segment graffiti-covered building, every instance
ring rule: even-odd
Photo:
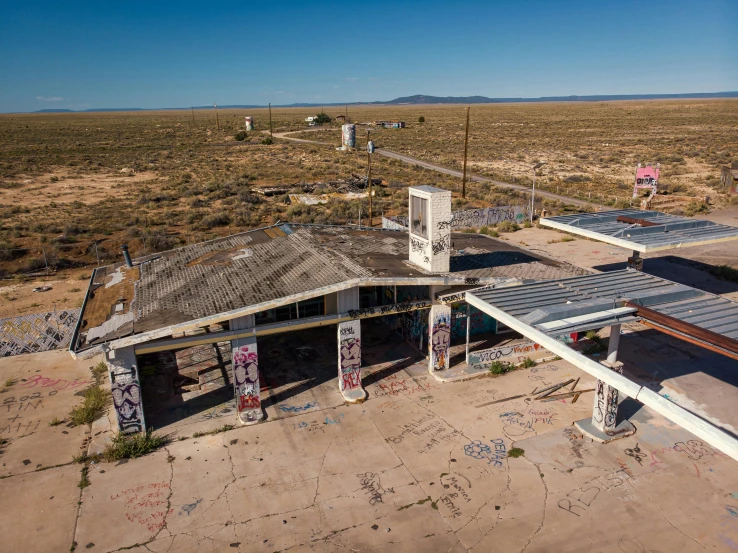
[[[235,401],[234,417],[245,425],[262,420],[261,389],[268,384],[271,360],[281,353],[272,345],[263,350],[259,343],[278,335],[290,336],[319,327],[332,334],[336,384],[347,402],[360,402],[366,397],[362,382],[362,334],[370,323],[393,329],[390,333],[428,357],[429,369],[440,381],[449,369],[449,345],[466,340],[468,362],[470,337],[505,332],[505,328],[487,315],[465,303],[465,291],[485,287],[493,288],[585,274],[585,270],[543,257],[488,236],[453,232],[450,192],[428,186],[409,188],[408,231],[320,225],[280,224],[176,249],[139,260],[126,260],[94,271],[69,350],[78,357],[103,352],[109,367],[113,398],[121,431],[134,432],[145,430],[147,409],[162,397],[181,394],[184,399],[227,389]],[[202,356],[215,355],[222,370],[213,372]],[[306,357],[299,362],[306,371],[315,360]],[[531,345],[517,344],[507,349],[525,348]],[[477,353],[475,359],[484,364],[484,356]],[[496,358],[505,352],[486,355]]]

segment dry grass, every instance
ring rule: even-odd
[[[362,152],[336,152],[332,146],[289,143],[275,138],[275,145],[262,144],[268,123],[266,110],[219,110],[221,128],[216,130],[214,111],[198,111],[193,127],[190,111],[0,115],[0,272],[30,272],[45,268],[43,253],[52,269],[94,265],[97,251],[103,263],[119,259],[119,245],[128,243],[134,257],[279,221],[339,223],[356,220],[360,209],[366,218],[366,201],[335,200],[323,206],[285,205],[283,197],[265,198],[253,192],[259,186],[332,180],[366,172],[366,155]],[[709,195],[717,203],[725,201],[716,190],[720,165],[731,161],[731,152],[738,152],[738,100],[687,100],[598,103],[475,105],[471,108],[469,163],[472,171],[505,181],[530,184],[532,163],[545,158],[549,163],[540,170],[536,183],[542,189],[619,206],[629,205],[634,165],[639,161],[661,161],[664,188],[696,199],[689,211],[702,209],[699,197]],[[408,126],[400,130],[371,128],[376,145],[459,169],[462,156],[464,113],[463,106],[369,106],[349,109],[349,117],[360,123],[380,119],[404,119]],[[522,203],[524,196],[486,184],[473,183],[466,201],[460,200],[458,179],[406,165],[382,156],[373,156],[373,176],[385,180],[374,201],[375,213],[404,213],[408,185],[430,184],[454,190],[454,208]],[[273,109],[274,130],[305,130],[304,118],[317,109]],[[336,123],[330,131],[301,133],[307,137],[340,145]],[[243,127],[243,115],[254,115],[257,129],[239,141],[234,137]],[[360,148],[367,141],[363,127],[357,130]],[[337,116],[343,109],[327,108],[326,113]],[[554,212],[564,206],[543,202]]]

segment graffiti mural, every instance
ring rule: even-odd
[[[145,425],[140,384],[136,365],[132,365],[128,369],[117,367],[110,371],[111,392],[120,432],[125,434],[145,431]]]
[[[11,356],[65,348],[69,344],[81,311],[77,309],[27,315],[10,318],[0,319],[0,357]]]
[[[452,212],[452,219],[450,222],[450,230],[455,231],[467,228],[479,228],[483,226],[492,226],[506,221],[521,224],[530,217],[529,207],[520,206],[501,206],[478,209],[463,210]],[[382,217],[382,228],[407,232],[409,230],[407,217],[401,216],[395,217]]]
[[[258,366],[258,358],[256,338],[244,338],[234,342],[232,349],[232,358],[236,403],[239,419],[244,424],[254,423],[260,420],[263,416],[260,399],[260,390]]]
[[[430,370],[435,371],[444,370],[449,368],[449,355],[451,320],[451,310],[450,306],[435,305],[431,308],[430,321]]]
[[[505,361],[515,364],[523,361],[529,357],[536,358],[552,356],[552,353],[534,342],[525,342],[481,350],[469,353],[469,365],[480,370],[489,368],[495,361]]]
[[[360,320],[338,324],[338,329],[339,371],[339,386],[341,391],[348,391],[361,387],[361,331]]]

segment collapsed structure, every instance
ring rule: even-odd
[[[271,368],[260,361],[259,340],[267,336],[321,327],[335,327],[337,385],[346,402],[362,402],[367,396],[362,384],[362,329],[364,320],[379,317],[428,358],[429,372],[443,382],[449,367],[451,337],[465,339],[468,362],[470,337],[475,331],[496,332],[508,327],[599,379],[592,420],[582,421],[581,429],[604,442],[633,431],[627,424],[618,427],[618,391],[643,402],[737,459],[738,440],[623,376],[616,357],[622,322],[647,321],[678,336],[738,359],[738,303],[632,270],[599,274],[539,256],[483,235],[452,232],[451,192],[428,186],[409,188],[408,231],[332,226],[280,224],[182,248],[142,259],[101,268],[94,271],[69,350],[75,355],[105,354],[120,431],[138,432],[146,429],[140,357],[159,352],[178,351],[209,344],[225,344],[231,370],[225,384],[232,386],[237,418],[243,425],[262,421],[260,377]],[[599,364],[568,347],[571,334],[610,326],[610,350],[606,361]],[[635,237],[637,228],[654,229],[647,219],[659,218],[651,213],[613,214],[615,223],[625,216]],[[470,323],[474,317],[486,321],[474,329]],[[717,312],[720,324],[709,324],[710,316]],[[661,232],[684,231],[684,224]],[[722,239],[727,229],[711,229]],[[591,217],[609,217],[606,212]]]

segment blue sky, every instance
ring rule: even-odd
[[[295,102],[343,102],[384,100],[415,94],[446,96],[482,95],[497,97],[610,94],[738,91],[738,2],[734,0],[572,1],[534,0],[471,2],[304,1],[178,2],[24,2],[0,0],[0,112],[29,111],[47,108],[172,107],[213,104],[287,104]]]

